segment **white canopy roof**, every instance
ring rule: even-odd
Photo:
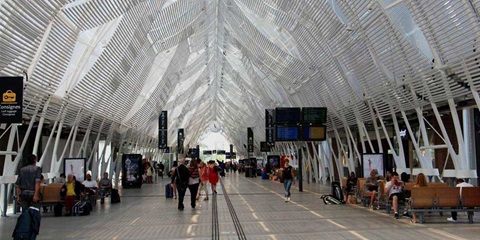
[[[2,0],[0,4],[0,75],[21,75],[25,70],[30,77],[25,87],[25,115],[30,115],[40,106],[49,105],[43,113],[51,122],[62,118],[67,125],[85,127],[91,124],[98,129],[105,122],[102,132],[114,126],[120,134],[127,130],[156,139],[159,113],[166,110],[169,115],[169,142],[176,143],[176,128],[185,128],[187,143],[195,144],[208,130],[208,124],[216,119],[222,126],[222,131],[234,145],[243,145],[246,141],[246,127],[254,127],[255,136],[264,136],[264,110],[277,107],[306,107],[319,106],[328,108],[328,129],[356,124],[357,119],[372,122],[372,111],[384,117],[399,110],[408,111],[434,103],[442,104],[449,100],[469,100],[480,85],[479,55],[476,51],[479,34],[479,1],[358,0],[354,1],[324,0],[129,0],[122,1],[100,0],[80,0],[22,1]]]

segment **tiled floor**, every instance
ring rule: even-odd
[[[426,218],[427,223],[422,225],[409,223],[407,218],[395,220],[392,215],[387,215],[384,210],[368,210],[358,205],[325,205],[319,196],[330,193],[330,188],[319,184],[304,184],[304,191],[300,193],[297,186],[293,187],[291,203],[285,203],[283,197],[283,185],[258,178],[246,178],[237,173],[228,175],[222,179],[226,191],[233,206],[233,212],[239,220],[236,228],[222,188],[218,185],[217,206],[220,239],[238,239],[237,230],[239,224],[247,239],[396,239],[479,239],[480,233],[479,223],[468,224],[466,216],[459,214],[459,222],[454,224],[446,222],[446,216],[433,215]],[[165,181],[154,184],[143,185],[141,189],[120,189],[122,203],[112,205],[108,202],[104,205],[97,204],[91,216],[71,217],[54,217],[52,213],[43,214],[40,234],[37,239],[212,239],[212,218],[214,211],[211,197],[209,201],[200,201],[195,210],[190,208],[189,196],[186,197],[184,212],[176,209],[177,200],[164,198]],[[15,225],[17,216],[11,214],[6,218],[0,218],[0,239],[9,239]]]

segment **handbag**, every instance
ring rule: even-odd
[[[199,181],[200,183],[199,178],[195,178],[189,177],[188,185],[194,185],[199,183]]]

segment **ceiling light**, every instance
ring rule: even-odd
[[[350,23],[348,25],[347,23],[346,30],[349,31],[354,31],[354,29]]]

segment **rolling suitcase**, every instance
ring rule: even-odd
[[[165,187],[165,196],[168,200],[168,198],[173,198],[173,188],[172,188],[170,183],[167,183]]]

